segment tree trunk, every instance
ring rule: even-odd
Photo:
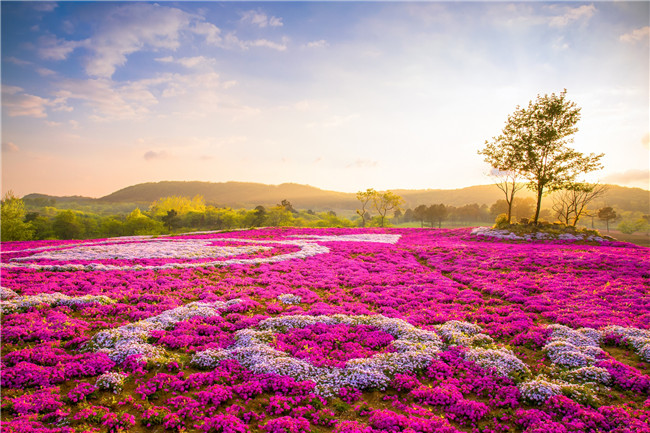
[[[511,199],[508,203],[508,207],[507,222],[509,224],[511,223],[512,207],[512,201]]]
[[[543,191],[543,187],[538,184],[537,189],[537,203],[536,210],[533,223],[537,226],[540,211]]]

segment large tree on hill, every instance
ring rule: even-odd
[[[493,138],[491,142],[486,141],[485,148],[478,152],[496,169],[515,172],[528,181],[527,187],[536,193],[537,203],[533,222],[537,225],[543,194],[562,189],[575,180],[581,174],[602,168],[599,160],[604,156],[592,154],[585,155],[566,146],[573,141],[572,137],[578,130],[576,125],[580,118],[580,108],[573,102],[566,99],[566,89],[558,95],[554,94],[539,96],[525,108],[517,107],[515,112],[509,116],[500,136]]]

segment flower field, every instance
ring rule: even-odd
[[[523,239],[467,229],[314,229],[272,228],[224,233],[199,233],[170,237],[136,237],[97,240],[17,242],[2,244],[2,430],[8,432],[49,431],[59,432],[104,431],[281,432],[650,432],[650,249],[601,239]]]

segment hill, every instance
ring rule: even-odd
[[[358,203],[354,193],[348,193],[324,190],[307,185],[288,183],[276,185],[242,182],[226,182],[220,183],[189,181],[165,181],[138,184],[126,187],[106,196],[96,199],[78,196],[58,197],[41,194],[29,194],[23,199],[37,201],[54,200],[58,203],[77,203],[91,205],[109,205],[119,203],[136,203],[147,205],[160,198],[168,196],[188,196],[202,195],[208,204],[236,208],[252,208],[258,205],[273,206],[279,203],[284,199],[288,200],[298,209],[349,211],[354,211]],[[503,194],[493,185],[479,185],[457,189],[438,189],[416,190],[397,189],[392,191],[404,198],[406,207],[411,208],[423,204],[443,203],[448,205],[459,206],[474,203],[490,205],[503,198]],[[650,212],[650,194],[648,190],[610,185],[606,195],[596,206],[602,206],[606,204],[627,211]],[[519,197],[533,197],[533,193],[527,190],[519,192]],[[544,206],[550,207],[552,200],[546,196]]]
[[[227,182],[221,183],[201,182],[164,181],[153,183],[146,183],[130,186],[98,199],[102,202],[145,202],[150,203],[162,197],[169,196],[189,196],[202,195],[207,203],[219,206],[227,206],[235,208],[251,208],[258,205],[273,206],[279,203],[284,199],[288,200],[296,207],[303,209],[343,209],[354,208],[356,200],[355,194],[322,190],[311,186],[292,183],[286,183],[278,185],[270,185],[257,183],[237,182]]]

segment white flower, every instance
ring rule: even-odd
[[[553,396],[562,394],[561,387],[556,383],[543,379],[536,379],[538,378],[532,380],[523,382],[518,385],[520,392],[525,399],[534,403],[541,404],[548,398]]]
[[[104,389],[113,391],[114,393],[118,393],[122,390],[124,381],[128,377],[126,374],[115,372],[108,372],[99,376],[96,381],[96,386],[100,389]]]
[[[301,301],[301,297],[297,295],[291,294],[287,294],[283,293],[277,296],[278,301],[279,299],[282,303],[287,304],[299,304]]]
[[[530,372],[527,366],[510,350],[504,348],[494,349],[473,348],[465,353],[465,358],[474,362],[484,368],[490,368],[495,370],[499,375],[512,377],[513,373],[522,374],[529,374]]]
[[[257,329],[251,328],[237,331],[235,335],[236,342],[229,348],[221,351],[208,350],[196,353],[190,362],[198,367],[210,368],[218,364],[220,360],[227,358],[237,359],[242,365],[258,373],[271,373],[287,375],[299,380],[311,380],[315,382],[318,392],[326,396],[332,395],[343,386],[351,386],[361,389],[372,387],[382,389],[390,382],[390,377],[397,373],[425,368],[441,349],[442,342],[435,332],[419,329],[400,319],[388,318],[382,315],[367,315],[349,316],[338,314],[330,316],[292,315],[269,318],[259,323]],[[306,361],[290,357],[269,345],[275,333],[284,332],[288,329],[306,327],[317,323],[330,324],[346,324],[351,326],[368,325],[374,326],[396,338],[393,343],[399,352],[391,353],[380,353],[371,358],[361,358],[348,360],[344,368],[330,367],[317,367]]]

